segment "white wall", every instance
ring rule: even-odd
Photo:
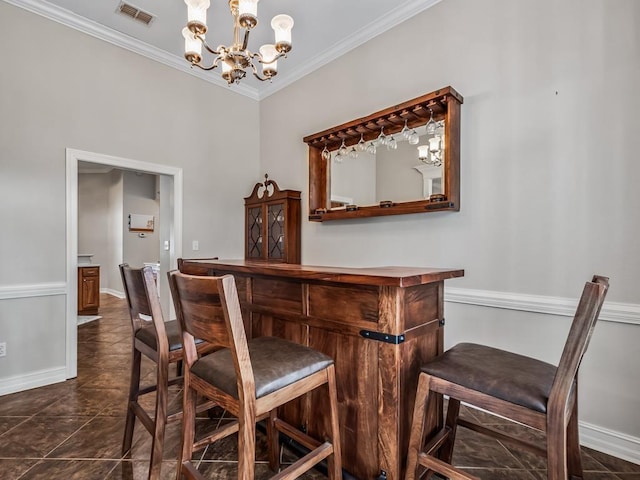
[[[260,179],[258,102],[234,93],[232,89],[218,87],[0,1],[0,58],[4,59],[0,75],[0,223],[3,227],[0,243],[0,339],[7,343],[8,355],[0,360],[0,394],[64,378],[66,264],[65,147],[184,169],[183,256],[192,256],[191,239],[199,239],[199,256],[243,257],[243,198]],[[47,338],[46,347],[32,338]],[[23,25],[29,25],[29,35],[24,35]],[[16,38],[20,38],[20,48],[16,48]],[[122,211],[117,221],[122,226]]]
[[[122,243],[120,238],[110,238],[109,233],[110,204],[109,199],[109,192],[112,185],[112,176],[108,173],[84,173],[78,175],[78,253],[93,254],[92,263],[100,265],[100,288],[112,288],[108,280],[113,248],[123,249],[116,244]]]
[[[307,149],[301,138],[451,84],[463,95],[461,155],[461,211],[318,223],[303,221],[302,261],[311,264],[368,266],[378,264],[465,268],[465,278],[447,281],[448,291],[477,289],[492,297],[502,292],[577,299],[585,280],[595,273],[611,276],[610,302],[627,303],[635,324],[599,323],[582,368],[580,410],[584,440],[595,446],[599,433],[640,462],[640,384],[638,380],[640,333],[638,318],[640,295],[636,277],[640,267],[640,256],[637,245],[640,234],[639,191],[640,115],[640,38],[640,2],[592,0],[539,1],[485,0],[445,0],[261,102],[261,166],[282,184],[303,189],[303,211],[308,211]],[[571,318],[447,302],[446,346],[464,340],[487,342],[556,362]]]
[[[110,178],[108,193],[108,201],[109,207],[107,221],[107,235],[109,242],[107,260],[101,267],[101,277],[106,280],[101,284],[101,288],[107,289],[113,292],[124,293],[119,266],[123,261],[124,252],[123,241],[124,229],[123,225],[124,207],[123,201],[124,197],[124,178],[123,171],[114,169],[108,174]]]
[[[159,206],[156,188],[156,175],[144,174],[133,172],[124,172],[124,196],[123,205],[124,209],[123,226],[124,233],[123,242],[123,261],[133,266],[141,267],[145,263],[159,262],[160,248],[160,238],[159,233],[160,229]],[[130,232],[128,226],[128,219],[130,214],[139,214],[150,215],[154,217],[154,232],[144,232],[144,236],[140,237],[139,232]]]

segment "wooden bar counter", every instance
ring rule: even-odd
[[[444,314],[444,280],[464,276],[464,270],[401,267],[355,268],[325,267],[240,260],[179,260],[181,272],[198,275],[214,275],[231,274],[235,276],[249,338],[267,335],[285,338],[321,351],[335,358],[344,470],[359,479],[375,479],[400,480],[403,472],[410,428],[411,416],[420,364],[443,352]],[[328,430],[326,410],[327,406],[322,395],[315,393],[285,407],[284,415],[288,420],[303,426],[313,437],[322,438]]]

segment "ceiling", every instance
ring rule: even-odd
[[[442,0],[262,0],[258,5],[259,24],[252,30],[249,41],[249,49],[256,52],[263,43],[273,43],[273,32],[270,26],[270,19],[278,13],[286,13],[294,18],[292,37],[293,48],[286,59],[279,61],[278,72],[272,83],[259,81],[249,74],[240,84],[229,87],[216,70],[207,72],[190,66],[183,56],[184,41],[180,32],[186,23],[186,6],[183,0],[124,0],[129,4],[155,16],[150,24],[145,25],[117,11],[121,0],[3,0],[10,3],[163,63],[258,100],[271,94],[381,33],[437,3]],[[208,16],[207,41],[213,46],[232,43],[233,25],[227,0],[211,0]]]

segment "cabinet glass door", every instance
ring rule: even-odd
[[[284,219],[283,202],[278,204],[273,204],[268,206],[268,259],[280,259],[284,258]]]
[[[247,237],[248,247],[247,251],[249,258],[262,258],[263,254],[262,223],[262,208],[260,206],[248,209],[248,216],[247,220],[248,224],[248,231],[249,233]]]

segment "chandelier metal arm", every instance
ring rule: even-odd
[[[243,50],[247,50],[250,32],[251,31],[247,29],[246,31],[245,29],[245,33],[241,49]]]
[[[263,77],[258,74],[257,69],[253,62],[251,64],[253,74],[258,80],[263,81],[271,80],[273,78],[269,77]]]
[[[205,39],[200,35],[195,35],[195,36],[202,44],[207,51],[215,55],[219,56],[225,53],[225,48],[223,45],[219,45],[216,49],[211,48],[207,43]]]

